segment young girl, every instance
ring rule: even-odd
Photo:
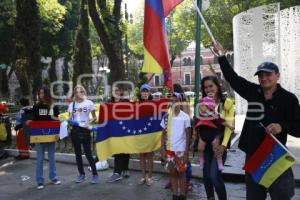
[[[200,137],[199,138],[198,144],[199,158],[199,164],[201,169],[203,168],[205,160],[204,159],[204,151],[207,143],[210,143],[213,147],[213,149],[215,149],[214,147],[220,143],[220,140],[223,134],[225,126],[231,129],[234,129],[229,125],[221,118],[219,114],[215,112],[215,103],[213,98],[208,96],[201,98],[200,102],[199,115],[196,123],[195,128]],[[215,153],[215,157],[216,157],[219,170],[223,170],[224,167],[223,164],[222,156],[217,156],[219,155]]]
[[[154,152],[149,152],[145,153],[140,153],[140,165],[142,173],[142,176],[138,183],[138,184],[142,184],[146,183],[149,187],[150,186],[153,184],[153,180],[152,176],[153,166]],[[152,100],[152,97],[150,93],[150,86],[147,84],[143,84],[140,89],[140,96],[139,101],[145,101]],[[146,174],[146,170],[148,170],[148,175]]]
[[[84,87],[79,85],[74,88],[74,100],[69,106],[68,110],[70,118],[74,123],[75,121],[77,125],[73,125],[71,132],[71,138],[74,148],[76,158],[76,162],[79,173],[77,177],[75,183],[82,183],[85,179],[85,174],[83,166],[81,145],[82,145],[87,159],[91,167],[93,176],[92,175],[91,183],[94,184],[98,183],[98,174],[96,170],[95,162],[92,155],[91,146],[91,133],[89,129],[91,123],[96,120],[96,116],[94,107],[94,103],[91,101],[86,99],[86,91]],[[93,115],[91,120],[89,116],[90,112]]]
[[[48,150],[49,168],[49,178],[53,184],[58,185],[62,182],[58,180],[56,175],[55,154],[55,142],[48,142],[46,143],[36,143],[35,148],[37,157],[36,160],[36,177],[37,185],[38,183],[37,189],[44,189],[43,166],[44,154],[46,149]],[[52,100],[51,96],[50,91],[48,88],[44,87],[38,90],[38,103],[33,106],[33,121],[41,121],[46,120],[44,121],[49,121],[53,120],[53,116],[58,118],[59,112],[57,105],[52,108]]]

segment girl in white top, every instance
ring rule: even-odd
[[[92,185],[98,183],[98,175],[96,169],[95,162],[92,156],[91,145],[91,134],[89,129],[88,129],[92,122],[96,121],[96,116],[94,107],[94,103],[91,101],[86,99],[86,91],[83,86],[77,85],[74,89],[74,100],[69,106],[68,110],[70,118],[77,125],[73,125],[71,132],[71,139],[73,144],[76,157],[76,161],[79,173],[76,179],[76,183],[82,183],[85,179],[85,173],[83,167],[81,147],[82,144],[87,159],[89,163],[92,170],[93,175],[91,181]],[[90,120],[90,113],[92,114],[92,118]]]

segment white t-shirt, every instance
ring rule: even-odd
[[[176,117],[173,113],[172,122],[171,132],[170,145],[170,150],[173,151],[185,151],[186,145],[186,134],[185,129],[191,127],[191,124],[190,119],[188,115],[182,111],[181,110],[177,116]],[[166,122],[165,124],[165,119],[164,117],[160,124],[162,128],[166,129],[167,127]]]
[[[90,112],[94,111],[95,110],[93,101],[88,100],[83,100],[85,101],[78,103],[80,102],[75,102],[74,111],[73,110],[73,106],[74,102],[70,103],[68,108],[68,112],[71,113],[73,112],[73,116],[72,120],[76,121],[76,122],[85,124],[85,123],[89,122],[89,116]]]

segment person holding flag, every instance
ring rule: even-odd
[[[61,181],[57,177],[56,173],[55,152],[55,141],[49,142],[45,142],[41,140],[35,143],[36,157],[36,173],[37,189],[44,189],[43,167],[44,155],[47,148],[48,153],[49,165],[49,178],[51,182],[55,185],[61,184]],[[25,122],[29,125],[33,123],[41,123],[41,121],[46,121],[44,122],[50,124],[50,121],[53,121],[53,117],[58,117],[59,111],[57,106],[52,107],[52,103],[53,103],[49,89],[45,87],[40,88],[37,93],[38,95],[38,103],[34,105],[32,111],[33,117],[32,121]]]
[[[257,75],[259,84],[252,83],[238,75],[232,68],[224,55],[224,48],[218,43],[213,43],[213,52],[219,56],[218,60],[225,78],[230,84],[233,89],[242,97],[248,101],[248,108],[239,143],[239,148],[246,153],[246,164],[255,152],[260,150],[261,146],[268,134],[275,135],[278,145],[285,145],[287,141],[287,135],[289,134],[296,137],[300,137],[300,108],[298,99],[294,94],[282,88],[278,81],[280,77],[279,69],[276,64],[269,62],[264,62],[258,66],[255,75]],[[272,199],[278,199],[290,200],[294,195],[294,180],[292,170],[289,166],[285,171],[278,169],[272,172],[277,176],[271,183],[269,187],[262,185],[253,178],[253,176],[246,171],[245,179],[246,185],[246,198],[249,200],[261,200],[266,199],[268,191]],[[291,156],[287,156],[290,157],[282,162],[289,162]]]

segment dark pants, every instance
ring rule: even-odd
[[[97,173],[94,159],[93,158],[91,148],[91,135],[89,130],[83,128],[77,127],[73,127],[71,133],[71,138],[74,148],[78,170],[80,174],[85,174],[83,166],[82,155],[81,145],[82,145],[87,159],[91,167],[93,175],[97,175]]]
[[[209,144],[204,152],[204,161],[205,159],[203,170],[203,175],[205,188],[207,196],[207,198],[214,198],[214,189],[216,192],[219,200],[226,200],[227,198],[226,190],[225,185],[223,179],[221,175],[221,171],[218,168],[217,161],[212,150],[211,146]],[[224,152],[223,161],[224,162],[225,162],[226,156],[226,152]]]
[[[122,171],[128,170],[129,160],[129,156],[130,158],[129,154],[118,154],[114,155],[114,173],[119,173],[117,174],[121,175]]]
[[[267,189],[264,187],[254,182],[251,176],[252,175],[246,174],[245,178],[246,186],[246,194],[247,200],[265,200],[267,196],[268,191],[270,195],[272,200],[291,200],[294,195],[294,186],[295,186],[293,173],[291,168],[284,173],[271,185],[269,189]]]

